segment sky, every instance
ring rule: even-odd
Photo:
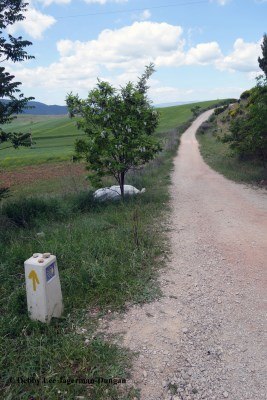
[[[36,59],[13,64],[9,62],[6,66],[8,71],[14,73],[16,80],[22,82],[21,89],[24,94],[44,103],[64,105],[66,96],[69,92],[78,93],[83,99],[96,84],[98,78],[109,82],[118,88],[129,81],[135,82],[150,62],[154,62],[156,71],[150,79],[149,97],[155,103],[197,101],[233,97],[238,97],[245,90],[255,85],[255,78],[260,72],[257,60],[261,53],[261,43],[263,35],[267,30],[267,0],[97,0],[28,0],[29,4],[24,20],[9,27],[9,34],[20,35],[34,44],[28,50]]]

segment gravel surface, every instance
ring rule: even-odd
[[[127,383],[141,389],[141,400],[182,400],[197,399],[218,400],[222,399],[241,400],[267,400],[266,280],[267,232],[267,192],[231,182],[209,168],[201,158],[195,136],[196,129],[213,111],[208,111],[200,116],[183,135],[172,178],[172,209],[168,223],[172,253],[170,262],[160,277],[163,296],[160,300],[141,306],[132,306],[124,316],[112,316],[102,321],[101,326],[105,333],[114,335],[114,340],[139,353],[135,361],[131,380]]]

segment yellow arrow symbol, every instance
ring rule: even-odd
[[[33,286],[33,290],[36,291],[37,284],[40,284],[37,274],[34,270],[32,270],[29,275],[28,278],[31,279],[32,279]]]

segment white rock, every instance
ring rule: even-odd
[[[113,186],[99,189],[95,191],[93,195],[95,200],[101,201],[110,200],[118,200],[122,197],[121,196],[120,186],[115,185]],[[124,195],[127,196],[131,196],[143,193],[146,191],[144,187],[141,191],[130,185],[124,185]]]
[[[39,237],[44,237],[45,235],[45,233],[43,232],[40,232],[36,233],[36,236]]]

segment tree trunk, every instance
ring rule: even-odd
[[[125,176],[125,172],[121,172],[120,175],[120,180],[119,184],[120,182],[120,188],[122,200],[124,197],[124,186]]]

